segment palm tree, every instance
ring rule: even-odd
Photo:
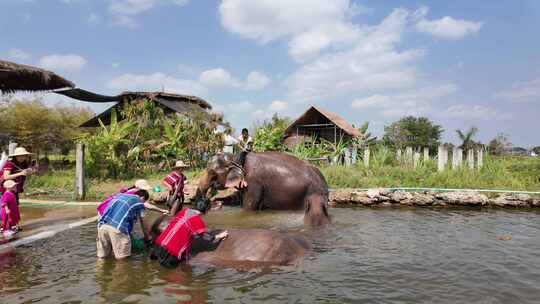
[[[473,148],[476,144],[473,139],[473,138],[477,133],[479,131],[477,127],[473,126],[465,133],[458,129],[456,129],[456,132],[462,143],[459,147],[465,150]]]

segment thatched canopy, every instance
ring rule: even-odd
[[[319,108],[312,105],[307,111],[289,125],[284,132],[285,136],[285,144],[288,146],[293,146],[303,140],[308,140],[314,137],[319,138],[323,138],[335,143],[341,139],[346,139],[361,135],[359,130],[355,128],[345,120],[336,114]]]
[[[19,64],[7,61],[0,60],[0,93],[10,93],[18,91],[41,91],[52,90],[71,87],[70,88],[75,87],[74,83],[52,72],[39,68],[31,66]]]
[[[166,114],[173,113],[181,113],[190,116],[199,116],[204,119],[213,120],[212,114],[208,112],[212,107],[208,102],[201,98],[194,96],[160,92],[124,92],[115,96],[110,96],[102,95],[80,89],[69,89],[55,92],[79,100],[93,102],[116,102],[116,104],[106,110],[83,124],[79,127],[99,127],[99,119],[106,125],[110,124],[113,108],[117,112],[121,111],[126,104],[138,100],[145,99],[153,101],[157,103],[164,109]]]

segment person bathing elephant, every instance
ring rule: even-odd
[[[210,207],[208,200],[200,199],[196,205],[196,209],[185,209],[177,213],[174,217],[162,216],[155,219],[148,234],[152,237],[153,243],[150,255],[151,259],[158,260],[162,266],[169,268],[175,267],[183,262],[187,262],[191,259],[196,261],[225,266],[234,265],[238,263],[273,264],[283,265],[292,263],[305,254],[310,247],[309,242],[303,236],[258,229],[238,229],[227,231],[215,230],[209,232],[201,217]]]
[[[282,210],[305,210],[305,216],[304,220],[307,224],[317,227],[326,226],[331,222],[327,211],[328,193],[328,184],[319,169],[293,156],[278,152],[256,152],[246,154],[244,166],[239,165],[232,154],[218,154],[213,158],[200,178],[195,199],[211,196],[214,191],[241,185],[246,187],[240,187],[242,205],[245,210],[261,210],[265,209]]]

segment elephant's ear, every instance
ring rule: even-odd
[[[227,175],[227,177],[225,185],[226,188],[232,188],[238,185],[242,178],[240,171],[233,168],[231,169],[230,169]]]

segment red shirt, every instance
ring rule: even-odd
[[[10,174],[14,174],[18,173],[27,168],[27,166],[22,166],[20,167],[16,165],[13,161],[8,161],[5,165],[1,173],[1,176],[3,176],[5,172],[9,170]],[[26,179],[26,176],[20,176],[16,178],[13,180],[17,183],[16,188],[16,192],[21,194],[24,190],[24,183]],[[0,184],[0,192],[6,192],[6,190],[3,186],[3,181],[1,186]]]
[[[176,190],[176,188],[177,184],[179,188],[178,191],[177,196],[179,197],[183,197],[184,195],[184,184],[187,180],[187,178],[184,174],[180,174],[175,171],[174,171],[167,175],[163,181],[163,182],[171,187],[171,191],[169,192],[174,193]]]
[[[201,217],[201,213],[196,210],[187,208],[177,213],[177,214],[169,223],[165,229],[156,240],[155,244],[160,246],[166,250],[171,255],[181,259],[183,253],[187,261],[189,256],[194,236],[202,233],[207,232],[207,228]]]

